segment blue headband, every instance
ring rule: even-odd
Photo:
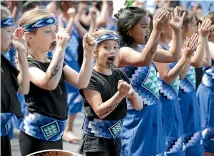
[[[16,25],[15,24],[14,19],[10,17],[11,18],[6,18],[1,20],[1,28],[12,26]]]
[[[31,24],[29,24],[25,26],[24,25],[25,31],[30,32],[39,28],[42,27],[49,25],[55,25],[56,23],[56,19],[54,17],[50,17],[48,18],[44,18],[35,22]]]
[[[119,44],[120,41],[118,40],[120,40],[118,35],[116,35],[111,33],[107,33],[105,34],[104,34],[100,36],[96,39],[97,44],[101,43],[102,41],[109,40],[114,40],[118,42]]]

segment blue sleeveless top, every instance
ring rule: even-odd
[[[130,82],[132,86],[139,95],[144,104],[144,106],[148,106],[153,105],[159,102],[159,90],[158,79],[155,67],[153,63],[149,66],[139,67],[128,66],[123,68],[123,71],[126,73],[130,80]],[[132,109],[131,108],[131,105],[128,101],[128,108]]]

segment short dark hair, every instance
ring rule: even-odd
[[[132,44],[133,42],[134,44],[134,40],[129,34],[130,29],[134,27],[141,19],[143,16],[147,16],[148,14],[148,13],[144,8],[132,7],[129,7],[122,9],[116,14],[115,15],[116,18],[118,18],[117,29],[117,31],[121,38],[121,46],[127,45],[127,46]]]

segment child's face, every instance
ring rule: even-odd
[[[43,52],[49,52],[53,50],[52,47],[53,42],[55,41],[56,35],[56,27],[55,25],[51,25],[49,26],[42,27],[38,29],[37,30],[36,34],[32,34],[31,37],[32,39],[29,41],[27,42],[29,43],[31,48],[36,50],[35,51],[37,51],[37,50]]]
[[[96,64],[103,68],[110,68],[109,64],[110,65],[114,64],[115,65],[117,57],[118,59],[119,49],[119,43],[117,41],[113,40],[107,40],[105,41],[104,41],[100,44],[95,52],[95,54]]]
[[[185,35],[184,33],[185,38],[188,37],[190,37],[197,32],[197,22],[195,18],[189,23],[188,23],[187,27],[183,30],[186,30],[184,31]]]
[[[146,44],[147,41],[149,36],[150,30],[149,31],[150,22],[150,18],[147,16],[143,16],[145,17],[142,17],[140,21],[129,31],[130,35],[135,41],[135,43],[140,44]]]
[[[10,27],[1,28],[1,52],[7,52],[9,49],[12,41],[13,33],[15,29],[15,27],[13,26],[8,26]]]

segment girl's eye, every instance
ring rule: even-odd
[[[44,32],[49,33],[52,31],[49,30]]]
[[[107,46],[103,47],[106,49],[109,49],[109,47]]]
[[[119,47],[114,47],[114,49],[119,49]]]

